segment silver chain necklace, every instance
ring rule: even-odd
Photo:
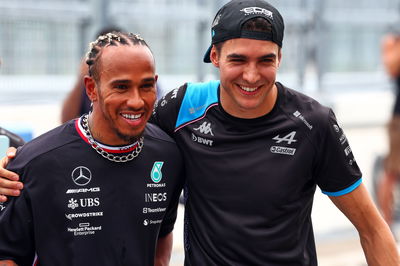
[[[121,156],[113,155],[106,151],[102,148],[100,146],[94,139],[91,134],[88,122],[88,116],[86,113],[82,118],[82,127],[87,138],[92,148],[103,157],[111,161],[116,162],[127,162],[132,160],[138,156],[141,151],[143,146],[144,138],[140,136],[137,147],[129,154]]]

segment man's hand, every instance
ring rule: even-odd
[[[0,161],[0,202],[4,202],[8,200],[6,196],[18,196],[20,195],[20,191],[23,187],[23,183],[19,182],[18,183],[19,177],[16,173],[6,170],[5,168],[11,159],[15,157],[16,152],[16,148],[10,147],[7,151],[7,156],[2,158]]]
[[[14,261],[8,260],[4,260],[0,261],[0,266],[18,266]]]

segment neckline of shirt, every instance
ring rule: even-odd
[[[96,140],[95,140],[99,147],[103,149],[104,151],[112,153],[127,153],[132,151],[135,150],[138,144],[138,140],[133,143],[128,145],[120,146],[112,146],[104,144]],[[79,118],[74,121],[75,125],[75,128],[80,137],[87,143],[91,145],[85,133],[85,131],[82,126],[82,117]]]

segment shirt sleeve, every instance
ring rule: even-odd
[[[158,101],[155,105],[153,113],[150,122],[156,124],[171,136],[173,136],[174,131],[177,118],[182,101],[183,98],[186,91],[187,84],[184,85],[169,92]]]
[[[32,218],[31,211],[29,204],[29,197],[24,189],[19,197],[13,197],[7,202],[0,205],[0,260],[12,260],[19,265],[32,265],[35,254],[34,239]]]
[[[316,159],[316,166],[314,172],[314,176],[318,185],[324,194],[331,196],[338,196],[346,194],[352,191],[360,185],[362,175],[353,154],[349,143],[346,136],[341,127],[340,127],[332,110],[329,110],[329,114],[321,139],[321,143],[317,144],[318,149]]]

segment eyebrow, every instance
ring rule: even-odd
[[[144,82],[155,82],[155,78],[153,77],[149,77],[151,78],[145,78],[141,81]]]
[[[239,54],[233,53],[226,56],[228,57],[226,58],[231,59],[246,59],[247,57],[247,56]],[[260,60],[267,59],[276,58],[277,56],[276,54],[272,53],[268,54],[258,57],[260,58],[257,59],[262,59]]]
[[[122,84],[128,84],[132,82],[129,80],[114,80],[110,83],[113,84],[117,84],[115,83]]]
[[[114,80],[110,83],[113,84],[129,84],[133,82],[130,80]],[[150,78],[146,78],[142,79],[141,83],[142,82],[155,82],[155,78],[153,77],[148,77]]]

